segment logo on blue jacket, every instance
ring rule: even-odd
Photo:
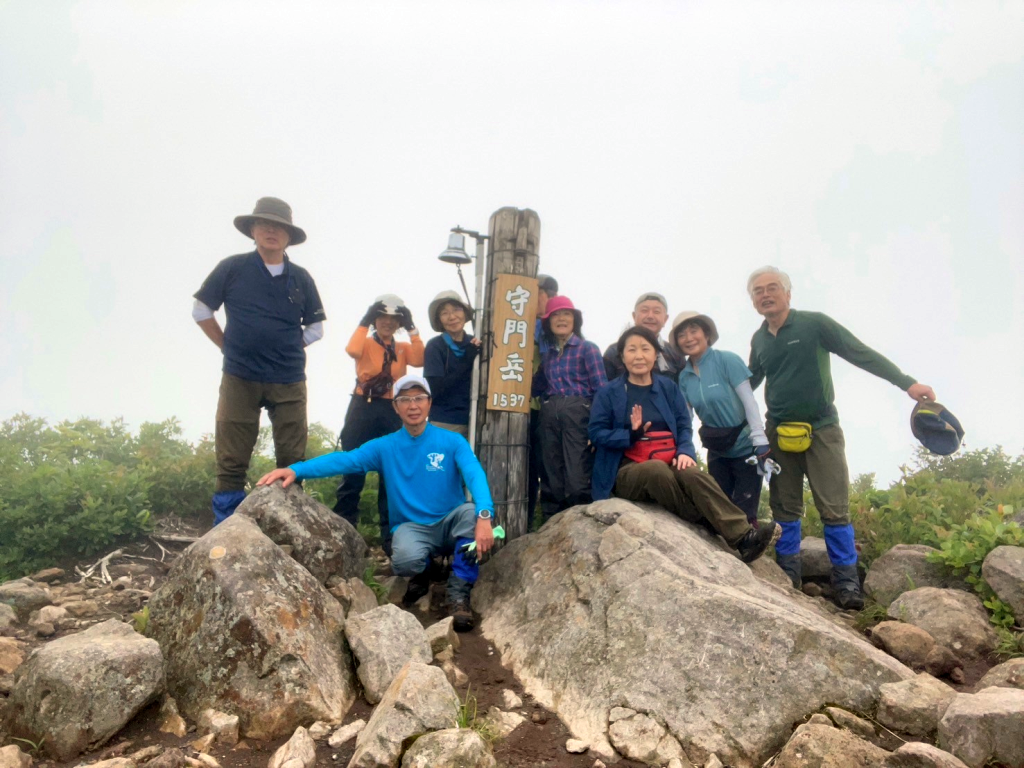
[[[430,453],[428,455],[429,465],[426,467],[427,471],[444,471],[444,468],[441,464],[446,455],[439,453]]]

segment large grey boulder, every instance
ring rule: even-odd
[[[1024,658],[1015,658],[994,667],[987,672],[974,688],[979,691],[989,687],[1002,687],[1024,689]]]
[[[371,705],[379,702],[397,674],[410,660],[429,664],[433,658],[430,642],[425,631],[413,615],[389,603],[365,613],[349,617],[345,624],[345,635],[358,662],[357,675],[364,688],[364,696]]]
[[[975,694],[958,694],[948,708],[939,724],[938,733],[939,746],[955,755],[972,768],[980,768],[993,761],[1015,767],[1024,765],[1024,690],[1005,688],[988,688]]]
[[[403,757],[401,764],[402,768],[438,768],[442,766],[446,768],[495,768],[496,762],[487,743],[474,730],[463,728],[450,728],[424,735],[417,739]]]
[[[259,487],[250,493],[235,512],[252,518],[268,538],[280,545],[291,546],[291,556],[308,570],[322,585],[333,575],[349,578],[361,576],[365,567],[368,550],[364,540],[352,526],[335,513],[306,494],[295,483],[285,490],[279,482],[272,485]]]
[[[27,622],[33,612],[52,603],[50,591],[27,578],[0,584],[0,604],[6,604],[12,608],[20,621]]]
[[[357,737],[355,751],[347,768],[394,768],[398,765],[404,745],[410,740],[423,734],[452,727],[455,723],[459,705],[459,698],[440,668],[410,661],[397,675],[365,727]]]
[[[773,768],[859,768],[884,768],[888,752],[855,736],[849,731],[829,726],[808,723],[798,727],[774,761]]]
[[[356,697],[356,685],[350,654],[342,636],[344,619],[341,606],[308,571],[265,536],[248,516],[234,514],[185,550],[175,562],[165,582],[154,592],[150,604],[150,629],[166,656],[168,688],[183,714],[196,721],[207,708],[239,716],[241,735],[268,740],[291,734],[297,726],[317,721],[340,722]]]
[[[886,759],[885,768],[968,768],[963,762],[953,755],[930,744],[919,742],[907,742],[901,746]]]
[[[131,626],[109,619],[84,631],[55,640],[41,647],[18,669],[7,716],[11,736],[43,743],[42,750],[58,760],[70,760],[81,752],[101,745],[121,729],[145,706],[158,698],[164,687],[163,659],[158,643],[135,632]]]
[[[1000,599],[1009,606],[1019,623],[1024,623],[1024,547],[1008,546],[1000,546],[993,549],[985,558],[982,568],[982,576]]]
[[[944,713],[957,694],[954,689],[926,673],[921,673],[915,679],[882,685],[877,716],[879,722],[891,729],[917,736],[927,736],[934,733]]]
[[[963,659],[974,659],[983,657],[994,649],[998,641],[998,636],[991,626],[988,615],[980,599],[975,595],[958,590],[923,587],[901,594],[888,608],[888,617],[912,624],[928,632],[936,642],[949,648]]]
[[[970,588],[962,577],[955,576],[950,569],[939,563],[928,562],[928,554],[939,551],[925,545],[897,544],[874,561],[868,570],[863,586],[865,592],[881,605],[887,606],[902,593],[921,587],[952,588],[966,591]]]
[[[613,499],[562,512],[537,532],[511,541],[481,569],[481,577],[473,591],[473,606],[483,615],[482,630],[532,696],[560,716],[573,734],[603,758],[615,756],[608,734],[609,712],[616,707],[632,709],[662,724],[694,763],[703,763],[714,753],[731,767],[759,766],[780,748],[792,724],[829,703],[857,711],[873,711],[880,684],[912,678],[913,672],[814,608],[812,600],[761,580],[723,546],[665,511]]]

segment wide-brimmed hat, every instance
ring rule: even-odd
[[[677,334],[680,327],[689,322],[696,322],[702,325],[706,333],[709,347],[714,345],[719,338],[719,336],[715,322],[707,315],[691,311],[683,311],[676,316],[672,323],[672,328],[669,338],[669,343],[673,348],[682,353],[677,340]]]
[[[463,308],[465,312],[467,322],[471,322],[474,317],[473,309],[464,301],[456,291],[450,290],[439,292],[430,303],[428,309],[429,321],[432,329],[436,332],[440,333],[444,332],[444,328],[440,320],[439,315],[440,308],[447,303],[457,304]]]
[[[965,432],[957,418],[942,405],[934,401],[919,401],[912,411],[911,418],[911,427],[913,435],[931,452],[938,455],[951,455],[959,449]]]
[[[306,234],[303,230],[292,223],[292,211],[290,206],[284,201],[274,197],[262,197],[257,202],[252,214],[237,216],[234,220],[235,227],[247,237],[252,237],[251,231],[254,223],[257,219],[262,219],[282,225],[289,234],[289,245],[295,245],[303,243],[306,239]]]
[[[383,303],[384,309],[378,312],[378,315],[400,316],[399,309],[405,307],[404,301],[398,296],[394,294],[383,294],[374,298],[374,303]]]
[[[542,317],[542,327],[544,331],[550,332],[550,318],[553,313],[562,310],[570,310],[574,313],[575,320],[573,332],[579,335],[583,320],[581,311],[576,308],[571,300],[566,296],[559,295],[552,298],[548,301],[546,312]]]

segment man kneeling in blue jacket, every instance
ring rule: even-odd
[[[428,382],[418,375],[405,375],[393,385],[393,404],[404,426],[394,433],[369,441],[353,451],[331,453],[270,472],[257,483],[263,486],[282,479],[285,487],[298,480],[377,471],[384,478],[391,517],[393,540],[392,568],[395,574],[411,578],[404,602],[413,602],[429,590],[428,566],[434,556],[454,554],[447,590],[448,607],[457,631],[468,631],[475,625],[469,605],[470,592],[478,576],[477,552],[481,557],[491,549],[494,541],[492,529],[493,505],[485,473],[464,436],[430,425],[427,421],[432,399]],[[476,540],[476,552],[468,558],[462,548]],[[465,502],[463,482],[475,501]]]

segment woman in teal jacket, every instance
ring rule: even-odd
[[[706,315],[689,311],[678,314],[673,323],[669,343],[688,358],[679,375],[679,385],[689,404],[696,412],[702,424],[698,432],[703,445],[708,451],[708,471],[733,503],[742,510],[752,525],[756,526],[764,464],[770,450],[749,380],[752,373],[737,354],[712,348],[719,337],[714,321]]]

